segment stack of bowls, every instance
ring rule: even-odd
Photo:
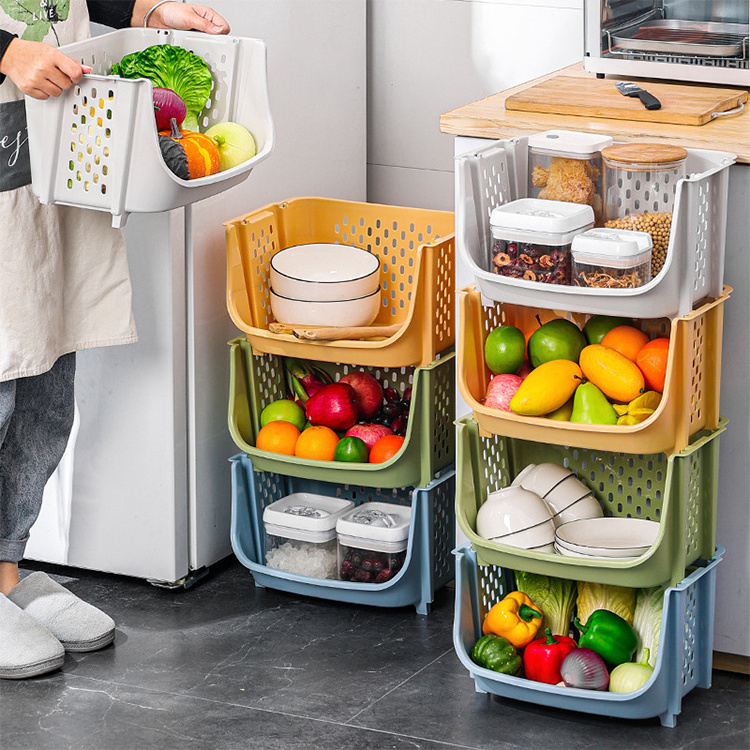
[[[659,523],[644,519],[620,517],[606,517],[575,520],[564,524],[556,528],[554,548],[559,554],[576,557],[616,559],[621,561],[635,559],[646,553],[656,541],[659,531]]]
[[[579,480],[569,469],[554,463],[545,463],[541,464],[529,464],[513,481],[512,486],[519,486],[540,496],[549,508],[552,521],[556,527],[575,520],[602,517],[602,508],[589,488]]]
[[[270,299],[272,312],[279,323],[301,326],[333,326],[337,327],[368,326],[376,319],[380,306],[380,264],[378,256],[360,248],[340,244],[317,243],[291,246],[275,253],[270,260]]]

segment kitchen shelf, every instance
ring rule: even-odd
[[[468,546],[456,550],[455,612],[453,638],[458,658],[469,672],[477,691],[557,708],[601,715],[632,719],[659,718],[664,727],[674,727],[681,708],[682,698],[695,687],[710,688],[711,679],[716,568],[725,551],[719,546],[708,562],[702,561],[678,583],[666,589],[661,624],[660,645],[653,674],[647,683],[636,691],[620,694],[552,685],[500,673],[479,666],[470,659],[471,649],[482,634],[481,624],[491,606],[515,588],[512,570],[493,565],[485,566],[479,564],[475,553]]]
[[[489,218],[493,207],[527,196],[528,137],[521,137],[493,143],[456,158],[457,187],[456,236],[457,249],[469,268],[482,295],[489,300],[590,314],[603,314],[630,317],[635,312],[642,318],[685,316],[706,298],[719,298],[723,287],[729,167],[735,162],[735,155],[724,152],[688,149],[686,168],[688,176],[677,183],[667,257],[662,271],[648,283],[634,289],[610,289],[555,285],[507,277],[492,273],[486,266],[490,237]]]
[[[330,600],[384,607],[414,606],[419,614],[428,614],[435,592],[453,578],[454,567],[451,552],[455,543],[455,521],[454,510],[455,474],[452,468],[423,487],[386,490],[378,488],[332,482],[308,480],[254,469],[253,461],[243,453],[231,458],[232,497],[231,540],[234,551],[241,563],[252,572],[256,585]],[[388,502],[411,506],[411,522],[406,557],[402,568],[394,578],[381,584],[329,580],[296,574],[265,566],[263,510],[266,506],[294,492],[308,492],[353,500],[357,504],[370,501]]]
[[[310,479],[383,487],[423,486],[428,484],[436,475],[454,462],[455,450],[453,423],[455,396],[455,356],[453,352],[447,353],[425,367],[369,367],[361,368],[400,391],[412,386],[411,408],[404,443],[398,453],[387,461],[379,464],[314,460],[260,450],[255,447],[255,440],[260,427],[260,413],[267,404],[275,400],[287,397],[282,358],[272,354],[255,354],[248,340],[239,338],[230,342],[230,379],[229,428],[236,445],[251,457],[256,469]],[[316,362],[335,379],[354,369],[350,365]]]
[[[471,543],[480,565],[493,565],[563,578],[638,588],[679,582],[684,576],[685,568],[699,559],[709,559],[713,554],[715,543],[720,434],[725,430],[725,419],[716,430],[699,433],[685,450],[677,454],[626,454],[594,449],[589,450],[498,436],[482,437],[477,424],[468,416],[458,421],[456,514],[459,527]],[[518,548],[487,540],[476,534],[476,516],[488,493],[507,486],[529,463],[555,462],[570,469],[592,490],[607,516],[641,518],[659,522],[660,527],[657,539],[647,553],[633,560],[573,557]]]
[[[258,352],[329,362],[378,367],[426,366],[454,343],[455,266],[454,259],[454,215],[450,212],[319,198],[297,198],[263,207],[226,223],[227,269],[227,299],[230,316]],[[275,321],[270,305],[270,257],[286,247],[308,243],[339,243],[359,247],[377,255],[381,263],[381,306],[373,326],[402,325],[398,332],[384,339],[315,342],[302,341],[289,334],[277,334],[269,332],[269,324]]]
[[[588,316],[505,303],[493,303],[483,307],[480,293],[469,286],[459,291],[458,300],[460,334],[457,347],[459,390],[470,407],[483,433],[591,449],[606,445],[609,450],[631,453],[678,453],[689,445],[690,437],[705,429],[715,429],[719,423],[723,310],[732,289],[726,286],[717,299],[707,301],[694,311],[672,320],[635,320],[651,337],[670,336],[668,365],[663,396],[654,414],[638,425],[594,425],[524,416],[487,407],[482,403],[492,374],[484,362],[484,340],[497,325],[510,324],[529,332],[538,326],[537,314],[543,322],[556,317],[566,317],[582,327]]]

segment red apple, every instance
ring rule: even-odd
[[[343,383],[334,383],[323,386],[313,397],[312,395],[305,403],[306,416],[312,425],[323,425],[337,431],[346,430],[356,423],[358,410],[355,390],[350,385]]]
[[[521,367],[516,374],[523,381],[533,369],[528,360],[525,360]]]
[[[346,383],[352,387],[356,394],[360,420],[368,420],[373,418],[379,411],[383,403],[384,397],[384,391],[380,383],[374,376],[362,371],[352,371],[338,380],[341,383]]]
[[[510,401],[518,389],[522,382],[522,378],[514,374],[500,374],[493,377],[488,386],[484,401],[484,405],[488,407],[510,412]]]
[[[384,436],[394,434],[392,430],[387,426],[379,424],[356,424],[346,431],[346,437],[354,436],[360,438],[366,443],[368,450],[371,450],[376,441]]]

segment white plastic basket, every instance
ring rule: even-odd
[[[638,288],[611,289],[553,285],[502,276],[485,269],[483,258],[487,258],[490,241],[489,216],[494,207],[526,196],[528,159],[527,137],[499,141],[456,158],[458,189],[456,212],[456,247],[475,278],[477,286],[485,298],[499,302],[593,314],[604,314],[643,318],[686,316],[698,302],[708,297],[719,298],[723,285],[729,167],[737,157],[725,152],[689,149],[686,165],[687,176],[677,183],[667,257],[662,271],[648,283]]]
[[[113,226],[124,226],[129,213],[146,213],[170,210],[214,195],[246,180],[254,166],[269,156],[274,146],[274,130],[268,101],[265,44],[262,40],[179,31],[134,28],[121,30],[62,47],[62,51],[92,67],[92,72],[60,97],[41,100],[26,97],[29,143],[33,190],[42,203],[67,205],[111,212]],[[127,79],[109,75],[111,67],[126,55],[157,44],[170,44],[188,49],[203,58],[211,70],[214,84],[207,105],[198,117],[201,131],[219,122],[232,121],[244,125],[256,139],[257,155],[230,170],[188,181],[179,179],[168,168],[161,157],[154,115],[152,83],[145,79]]]

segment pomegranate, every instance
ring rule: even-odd
[[[346,430],[356,423],[358,414],[356,394],[353,388],[345,383],[333,383],[324,386],[317,391],[315,395],[310,397],[305,403],[306,416],[312,425],[323,425],[337,431]]]

